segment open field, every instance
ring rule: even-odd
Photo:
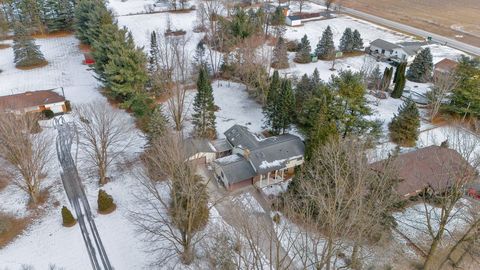
[[[388,19],[426,30],[476,46],[480,46],[480,9],[480,1],[476,0],[459,0],[455,1],[445,0],[404,0],[400,1],[388,0],[341,0],[341,5]]]

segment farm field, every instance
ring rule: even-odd
[[[476,46],[480,46],[480,9],[480,1],[474,0],[459,0],[455,1],[445,0],[425,0],[421,1],[413,0],[404,0],[400,1],[388,0],[344,0],[339,2],[345,6],[361,11],[426,30]]]

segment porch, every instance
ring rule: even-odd
[[[262,188],[285,181],[291,179],[294,175],[295,167],[290,167],[292,168],[286,168],[280,169],[264,174],[259,175],[257,179],[254,180],[254,185],[258,188]]]

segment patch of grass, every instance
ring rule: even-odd
[[[17,218],[11,215],[4,213],[0,213],[0,249],[4,247],[13,240],[24,231],[24,230],[28,225],[32,219],[24,218]]]
[[[56,38],[60,37],[64,37],[69,36],[73,34],[73,32],[69,31],[55,31],[57,32],[47,33],[41,33],[33,34],[32,37],[38,39]]]
[[[11,45],[9,44],[0,44],[0,49],[6,49],[11,47]]]
[[[8,182],[6,178],[1,176],[0,174],[0,191],[4,189],[8,184]]]
[[[16,67],[17,69],[24,70],[30,70],[43,67],[47,65],[48,65],[49,62],[48,61],[44,61],[44,62],[34,65],[28,66]]]

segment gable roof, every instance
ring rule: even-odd
[[[5,96],[0,96],[0,108],[7,110],[16,110],[45,105],[66,101],[64,97],[52,90],[40,90],[38,91],[27,92]]]
[[[303,157],[305,150],[304,144],[298,136],[288,134],[268,138],[262,141],[257,149],[252,150],[248,157],[257,173],[261,174],[283,168],[289,160]]]
[[[441,191],[446,189],[456,182],[465,181],[469,181],[476,176],[476,171],[457,151],[444,147],[434,145],[399,155],[392,161],[394,167],[397,171],[400,181],[397,187],[397,192],[401,195],[412,195],[425,188],[430,187],[435,191]],[[386,160],[371,163],[371,168],[377,171],[381,172],[384,168]]]
[[[222,138],[224,139],[218,139],[210,142],[214,149],[217,153],[224,152],[231,150],[233,148],[227,140],[228,139]]]
[[[438,69],[444,71],[451,71],[455,69],[458,65],[458,62],[455,61],[447,58],[442,59],[442,60],[435,64],[435,69]]]
[[[370,43],[370,46],[372,46],[387,50],[390,50],[388,51],[398,48],[402,47],[398,45],[384,40],[382,39],[376,39]]]
[[[232,145],[239,148],[246,149],[252,149],[258,147],[259,141],[263,138],[260,138],[249,131],[247,127],[236,124],[233,126],[224,133],[227,139],[230,143]]]
[[[220,167],[225,175],[226,180],[231,184],[239,182],[246,180],[255,176],[256,174],[254,170],[249,161],[242,156],[238,154],[227,156],[216,160],[213,162]]]
[[[196,138],[188,138],[184,140],[185,149],[186,153],[189,157],[199,153],[213,153],[216,151],[215,150],[208,140],[204,139]]]

